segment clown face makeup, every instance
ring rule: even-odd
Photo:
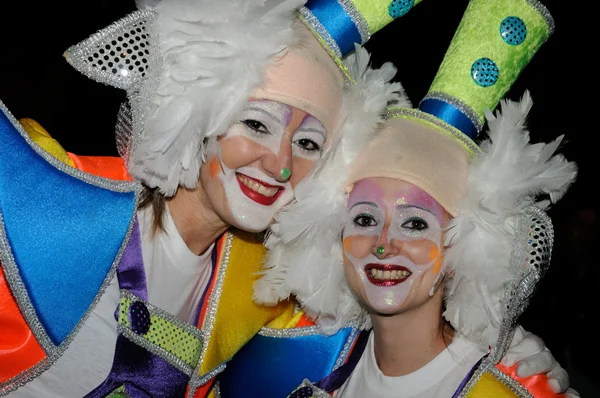
[[[326,137],[326,131],[319,121],[307,113],[295,108],[275,101],[265,100],[251,100],[243,111],[239,122],[233,124],[225,134],[207,145],[207,160],[201,169],[201,182],[211,205],[219,216],[228,223],[244,230],[256,232],[266,229],[277,212],[287,203],[293,199],[293,189],[307,174],[315,160],[319,159]]]
[[[441,271],[443,226],[450,216],[432,197],[412,184],[398,180],[386,178],[366,178],[355,184],[349,197],[347,221],[343,232],[345,269],[350,287],[369,308],[377,313],[388,314],[401,312],[417,306],[427,300],[430,296],[429,292],[439,277]]]

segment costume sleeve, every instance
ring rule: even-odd
[[[538,398],[566,398],[566,395],[553,392],[548,383],[548,378],[546,374],[539,374],[525,378],[519,377],[516,373],[517,363],[510,368],[497,363],[496,367],[526,388],[533,397]]]

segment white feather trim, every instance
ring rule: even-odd
[[[151,187],[157,187],[167,196],[174,194],[179,184],[193,189],[197,184],[202,157],[201,148],[204,138],[220,134],[226,130],[252,93],[262,83],[265,70],[272,59],[280,55],[297,39],[292,30],[293,15],[306,0],[207,0],[201,1],[179,0],[165,0],[159,1],[139,0],[138,6],[152,9],[159,16],[154,26],[158,34],[163,65],[157,93],[151,100],[141,136],[137,141],[129,161],[130,173]],[[143,84],[156,84],[149,81]]]
[[[481,144],[482,153],[476,157],[470,166],[468,180],[468,193],[459,210],[458,216],[451,221],[446,237],[445,265],[455,274],[446,295],[447,308],[444,315],[458,332],[486,348],[496,342],[506,299],[505,291],[511,278],[510,261],[515,221],[522,212],[535,201],[537,194],[549,194],[551,202],[555,202],[561,198],[577,175],[576,164],[565,160],[563,156],[554,154],[562,140],[562,136],[550,143],[530,144],[525,122],[532,103],[529,93],[525,92],[521,102],[504,101],[500,110],[495,116],[490,112],[486,113],[489,129],[489,138]]]
[[[388,63],[376,70],[369,67],[369,53],[358,45],[355,52],[345,62],[356,84],[345,88],[342,113],[343,122],[333,135],[336,139],[308,177],[295,188],[295,201],[280,211],[267,239],[268,254],[265,275],[255,284],[254,299],[259,303],[271,305],[294,294],[307,313],[321,324],[325,332],[334,332],[348,322],[353,321],[365,325],[367,318],[345,282],[342,264],[341,233],[346,204],[345,183],[349,166],[370,139],[378,124],[382,122],[386,107],[391,104],[411,106],[399,83],[388,83],[395,75],[395,67]]]

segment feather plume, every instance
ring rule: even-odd
[[[451,221],[446,237],[445,265],[453,272],[454,276],[446,295],[447,307],[444,315],[459,332],[486,348],[496,342],[503,315],[502,308],[507,305],[505,291],[511,278],[510,259],[517,217],[533,204],[538,194],[548,194],[552,203],[560,199],[574,180],[577,173],[576,165],[560,155],[553,155],[562,141],[562,136],[548,144],[531,144],[529,134],[526,128],[526,118],[532,105],[530,94],[526,92],[520,102],[503,101],[496,115],[488,111],[486,115],[489,129],[489,138],[481,144],[482,152],[473,160],[469,171],[467,196],[461,205],[458,216]]]
[[[254,298],[258,303],[273,304],[294,294],[306,312],[321,324],[325,332],[332,333],[348,322],[353,321],[364,325],[367,321],[364,312],[346,285],[342,264],[341,234],[346,205],[345,183],[349,167],[383,119],[386,107],[391,104],[410,105],[399,83],[389,83],[396,71],[392,64],[385,64],[379,69],[370,69],[369,64],[369,55],[364,48],[357,46],[356,51],[345,62],[356,84],[346,87],[343,101],[342,122],[333,135],[334,141],[308,177],[295,188],[295,202],[281,210],[268,236],[266,244],[269,249],[264,275],[255,285]]]
[[[202,146],[204,138],[218,135],[224,132],[239,113],[254,89],[262,84],[264,72],[271,60],[283,54],[286,48],[296,40],[293,30],[293,15],[306,0],[250,0],[242,2],[234,0],[191,1],[187,0],[139,0],[138,7],[153,10],[158,16],[154,27],[158,35],[160,52],[162,56],[162,74],[158,77],[158,90],[147,97],[148,105],[143,107],[147,116],[139,129],[140,133],[129,159],[130,173],[151,187],[157,187],[167,196],[173,195],[180,184],[191,189],[197,185],[202,157]],[[146,85],[157,84],[149,78]]]

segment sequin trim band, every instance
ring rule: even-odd
[[[548,36],[552,35],[555,29],[555,23],[554,19],[548,9],[540,1],[536,0],[526,0],[528,4],[535,8],[545,21],[547,25],[548,31]]]
[[[148,10],[141,10],[132,13],[122,18],[84,41],[69,48],[65,53],[67,60],[74,67],[88,77],[99,82],[123,89],[129,89],[133,83],[139,80],[142,76],[137,73],[126,74],[112,73],[95,66],[89,60],[90,55],[97,49],[103,49],[104,45],[110,42],[128,32],[134,24],[138,24],[151,25],[157,18],[157,14]],[[146,33],[153,42],[155,42],[154,35],[150,29],[146,28]],[[108,67],[105,69],[112,69],[112,67]],[[118,59],[120,54],[116,54]]]
[[[449,124],[433,116],[415,109],[405,108],[390,108],[387,112],[387,117],[388,119],[400,117],[407,117],[424,120],[438,127],[443,131],[455,139],[460,143],[472,154],[480,154],[481,150],[478,145],[464,134]]]
[[[347,357],[349,353],[351,348],[353,345],[357,335],[359,333],[359,329],[353,328],[352,331],[348,337],[340,354],[334,366],[333,370],[335,370],[345,363]]]
[[[119,316],[118,332],[133,342],[165,360],[172,365],[190,377],[194,369],[194,367],[180,357],[157,344],[150,341],[142,335],[136,333],[127,325],[122,316]],[[126,290],[121,290],[121,297],[127,300],[129,305],[124,305],[121,301],[121,306],[120,310],[125,310],[127,315],[129,309],[134,302],[140,302],[144,304],[149,311],[150,315],[157,317],[173,326],[186,332],[190,337],[195,338],[198,345],[202,346],[202,334],[200,330],[192,325],[185,322],[165,311],[143,300]],[[198,358],[195,358],[194,365],[196,364]]]
[[[202,385],[222,371],[226,365],[220,365],[216,368],[210,371],[205,375],[200,375],[200,370],[204,360],[210,341],[211,334],[214,324],[217,310],[229,261],[233,238],[233,234],[229,232],[227,234],[223,255],[214,286],[209,298],[209,302],[205,320],[202,329],[204,343],[198,364],[195,369],[190,381],[190,390],[194,392],[197,387]]]
[[[286,338],[301,337],[303,336],[316,335],[320,334],[318,326],[306,326],[308,327],[287,328],[283,329],[279,329],[267,327],[264,327],[259,330],[258,334],[265,337]]]
[[[508,350],[512,341],[519,318],[526,309],[537,286],[550,265],[552,248],[554,239],[554,233],[550,217],[541,209],[532,204],[518,217],[510,260],[510,271],[512,278],[507,284],[502,301],[499,305],[502,316],[502,320],[499,330],[499,336],[490,355],[490,361],[495,364],[499,362]]]
[[[7,282],[30,329],[46,353],[48,357],[26,371],[0,384],[0,394],[7,394],[37,377],[53,365],[60,358],[89,316],[104,293],[115,273],[124,251],[129,241],[135,222],[136,217],[134,212],[124,240],[107,275],[96,296],[80,320],[70,333],[58,347],[53,344],[40,322],[32,305],[25,287],[21,279],[9,245],[1,212],[0,213],[0,256],[5,273]],[[137,208],[142,188],[140,184],[135,182],[110,180],[83,172],[62,162],[47,152],[31,139],[20,124],[0,100],[0,108],[21,135],[32,148],[49,163],[62,172],[93,185],[117,192],[135,192],[135,208]]]
[[[369,40],[371,36],[369,28],[367,23],[362,14],[358,10],[354,4],[351,0],[338,0],[338,2],[351,19],[359,32],[361,39],[361,44],[365,44]]]
[[[331,36],[327,30],[321,23],[313,14],[309,9],[303,6],[299,11],[303,21],[320,37],[334,54],[338,58],[342,59],[342,54],[340,49],[335,40]]]

